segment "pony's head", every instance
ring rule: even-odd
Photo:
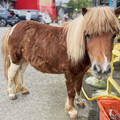
[[[113,41],[118,31],[119,27],[119,22],[117,18],[118,15],[120,11],[120,8],[118,8],[114,10],[112,8],[108,7],[97,7],[95,8],[88,9],[84,8],[82,10],[83,17],[82,15],[71,23],[70,22],[69,28],[67,24],[68,31],[67,36],[67,52],[69,57],[71,58],[72,62],[77,63],[81,60],[84,59],[85,53],[85,49],[88,53],[89,57],[91,61],[93,75],[99,78],[105,78],[109,76],[111,72],[111,67],[110,62],[112,57]]]

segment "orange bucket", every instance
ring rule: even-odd
[[[100,109],[100,120],[120,120],[120,101],[115,99],[104,98],[100,98],[100,100],[99,98],[97,102]]]

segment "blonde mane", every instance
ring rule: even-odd
[[[67,33],[67,53],[69,57],[72,61],[72,62],[77,63],[84,58],[85,54],[85,36],[86,34],[93,35],[100,35],[104,33],[112,33],[116,31],[119,27],[119,22],[116,16],[113,9],[109,7],[95,7],[97,8],[92,8],[88,10],[88,12],[84,15],[86,16],[79,15],[81,16],[75,19],[75,20],[68,24],[68,23],[64,25],[64,29]]]

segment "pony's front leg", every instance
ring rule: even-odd
[[[67,75],[65,75],[66,79],[66,83],[67,91],[68,96],[65,108],[66,110],[67,112],[68,110],[68,114],[69,114],[71,118],[77,118],[78,114],[77,115],[77,110],[76,110],[74,105],[75,91],[75,79],[74,79]]]
[[[85,106],[82,99],[80,95],[81,88],[82,86],[82,82],[84,75],[85,74],[81,74],[76,80],[75,83],[76,95],[75,100],[76,104],[80,105],[80,107],[83,107],[81,108],[85,107]]]
[[[15,76],[20,65],[13,64],[11,61],[11,64],[8,70],[8,87],[7,91],[8,89],[9,99],[15,100],[14,99],[18,98],[16,96],[16,89],[14,81]]]

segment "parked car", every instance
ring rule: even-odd
[[[4,27],[8,24],[12,26],[19,22],[20,21],[18,16],[15,15],[14,12],[4,8],[0,8],[0,27]]]
[[[31,15],[31,20],[37,21],[40,22],[42,21],[41,14],[40,16],[39,11],[35,10],[29,10],[26,9],[22,10],[24,9],[19,10],[15,9],[10,9],[13,11],[14,11],[15,14],[18,15],[18,16],[20,20],[21,21],[25,21],[26,19],[26,13],[29,11],[30,11],[30,12],[32,16]]]
[[[42,13],[43,19],[43,23],[48,24],[50,24],[52,22],[51,18],[48,14],[44,13]]]

